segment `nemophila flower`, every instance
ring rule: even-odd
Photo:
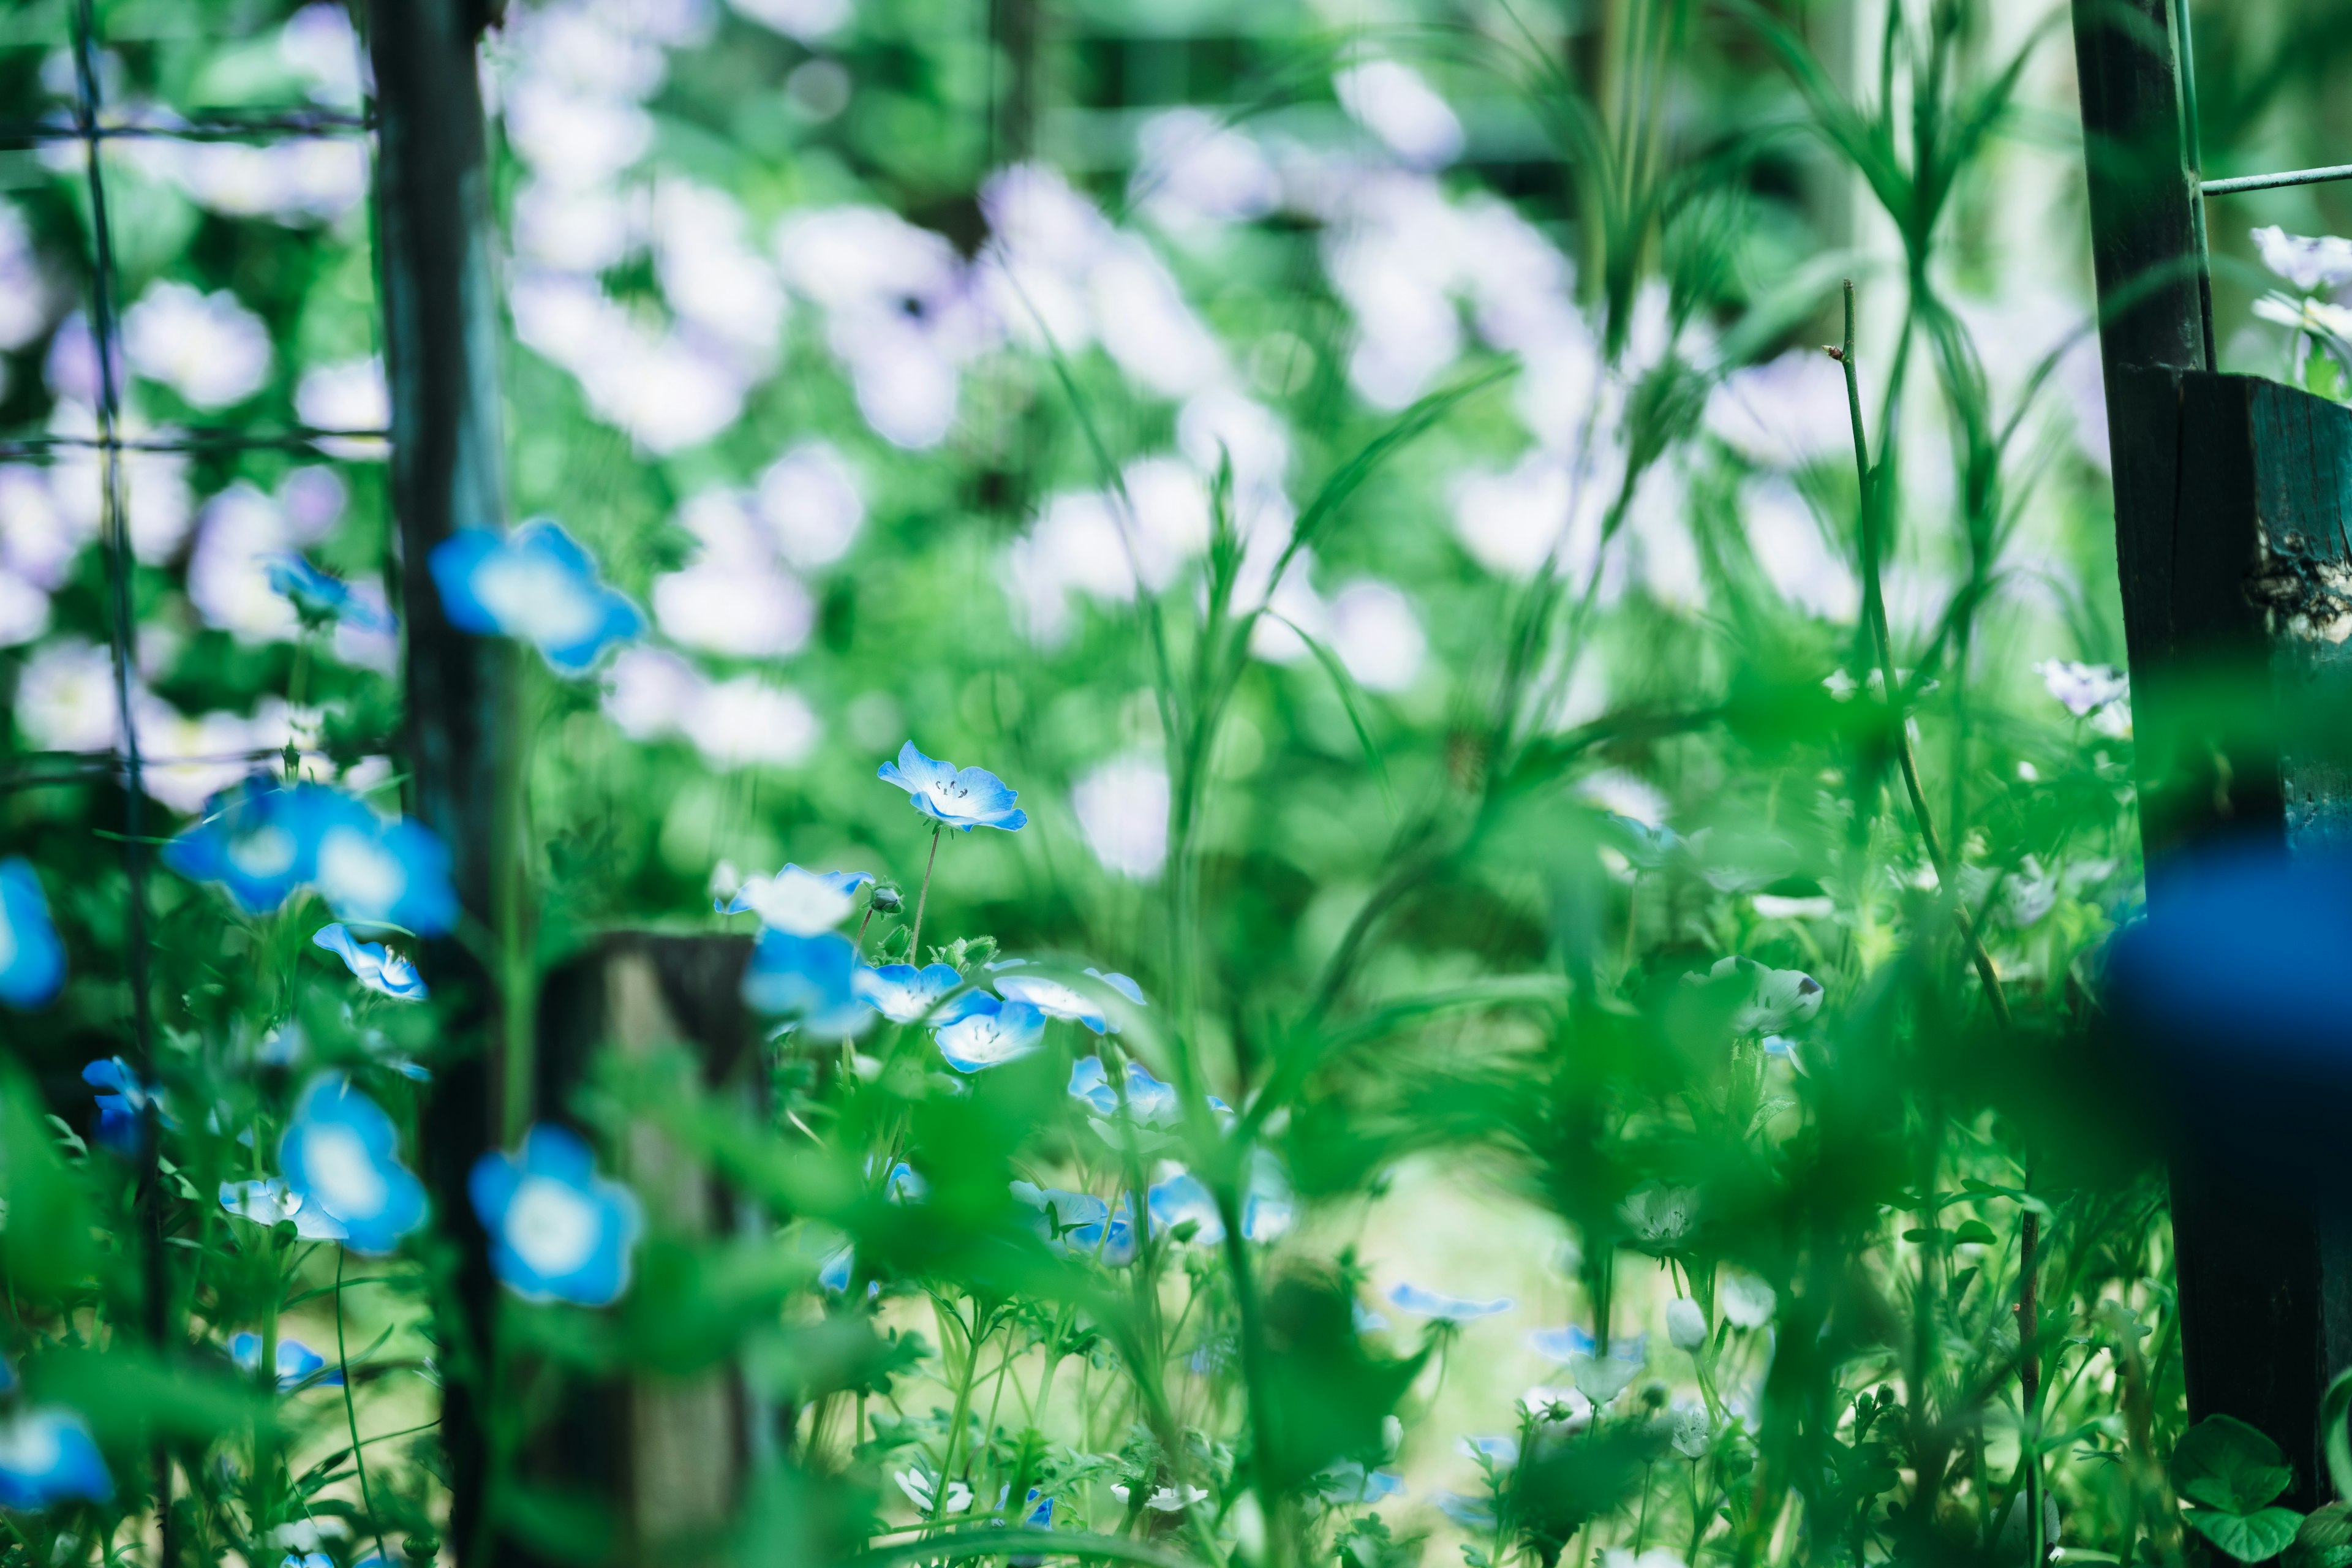
[[[1697,1460],[1706,1458],[1712,1445],[1713,1428],[1709,1416],[1704,1406],[1689,1404],[1677,1404],[1669,1414],[1669,1438],[1671,1446],[1686,1459]]]
[[[296,1340],[281,1337],[276,1350],[276,1364],[278,1389],[287,1391],[306,1384],[327,1366],[324,1357]],[[229,1346],[232,1358],[239,1367],[249,1373],[258,1371],[261,1351],[261,1337],[247,1331],[233,1336]],[[341,1386],[345,1379],[341,1368],[318,1378],[314,1386]]]
[[[368,989],[401,1001],[422,1001],[429,993],[412,962],[380,944],[362,942],[354,938],[346,926],[337,923],[325,926],[314,934],[312,944],[341,957],[354,976]]]
[[[2109,703],[2128,696],[2128,678],[2116,667],[2053,659],[2041,661],[2032,668],[2042,677],[2049,694],[2079,719]]]
[[[1173,1485],[1156,1488],[1144,1501],[1144,1508],[1157,1512],[1169,1513],[1180,1512],[1192,1504],[1206,1500],[1210,1494],[1205,1489],[1187,1484],[1181,1491]],[[1129,1503],[1132,1495],[1130,1488],[1123,1483],[1112,1482],[1109,1489],[1116,1500],[1124,1505]]]
[[[1037,1008],[1018,1000],[999,1001],[982,996],[981,1003],[962,1016],[935,1030],[934,1037],[943,1058],[959,1072],[971,1073],[999,1066],[1034,1052],[1042,1043],[1045,1017]]]
[[[1188,1171],[1179,1170],[1151,1185],[1147,1192],[1147,1212],[1154,1234],[1177,1235],[1187,1224],[1193,1227],[1188,1236],[1178,1237],[1200,1246],[1213,1246],[1223,1239],[1224,1227],[1213,1196],[1204,1184]]]
[[[900,1489],[926,1516],[935,1512],[934,1502],[938,1495],[938,1485],[936,1477],[920,1470],[909,1469],[893,1472],[893,1479]],[[974,1499],[971,1488],[961,1479],[948,1483],[944,1513],[950,1515],[960,1514],[969,1510]]]
[[[1540,1353],[1553,1360],[1565,1363],[1573,1355],[1590,1355],[1596,1348],[1596,1342],[1591,1332],[1580,1326],[1571,1324],[1565,1327],[1533,1331],[1526,1336],[1528,1344]]]
[[[82,1071],[82,1079],[95,1090],[99,1119],[92,1136],[98,1143],[127,1157],[137,1155],[144,1147],[144,1112],[154,1095],[121,1057],[90,1061]]]
[[[1181,1111],[1174,1087],[1157,1079],[1131,1059],[1125,1065],[1125,1100],[1131,1118],[1149,1126],[1164,1124],[1176,1121]],[[1066,1092],[1086,1103],[1097,1115],[1108,1117],[1117,1114],[1120,1095],[1110,1084],[1099,1057],[1088,1056],[1075,1062]],[[1210,1103],[1222,1109],[1222,1102],[1212,1100]]]
[[[433,550],[429,567],[450,623],[471,634],[505,636],[534,645],[555,671],[567,676],[585,673],[612,645],[637,637],[644,627],[643,616],[627,597],[603,583],[593,558],[554,521],[535,518],[504,538],[478,527],[461,530]]]
[[[1703,980],[1695,975],[1686,977],[1686,984],[1699,984],[1725,995],[1732,1003],[1728,1022],[1734,1034],[1776,1033],[1811,1019],[1819,1012],[1824,993],[1819,983],[1802,971],[1776,969],[1734,954],[1716,962]]]
[[[1619,1215],[1631,1231],[1636,1246],[1653,1252],[1671,1250],[1687,1237],[1696,1225],[1699,1195],[1696,1189],[1648,1184],[1632,1193],[1620,1206]]]
[[[1399,1309],[1416,1315],[1454,1322],[1470,1321],[1507,1311],[1515,1305],[1510,1298],[1478,1300],[1451,1296],[1408,1282],[1396,1285],[1388,1294],[1387,1300]]]
[[[468,1194],[491,1239],[493,1269],[506,1286],[530,1300],[561,1300],[593,1307],[610,1305],[625,1291],[643,1221],[639,1201],[628,1187],[596,1174],[593,1152],[580,1137],[559,1125],[532,1126],[516,1154],[495,1151],[480,1158],[468,1176]]]
[[[1489,1500],[1449,1491],[1438,1491],[1432,1500],[1435,1507],[1451,1521],[1465,1530],[1477,1533],[1490,1533],[1496,1528],[1496,1521]]]
[[[0,1004],[26,1011],[47,1005],[62,987],[66,973],[65,951],[52,923],[39,879],[27,861],[13,858],[0,863]]]
[[[848,939],[831,931],[803,937],[772,928],[761,931],[741,984],[743,998],[756,1011],[790,1020],[799,1031],[813,1037],[834,1039],[854,1037],[869,1023],[873,1013],[854,988],[855,950]]]
[[[1738,1327],[1752,1330],[1761,1328],[1772,1318],[1776,1306],[1776,1294],[1771,1285],[1759,1276],[1741,1268],[1725,1268],[1717,1280],[1717,1301],[1724,1318]]]
[[[1670,828],[1652,825],[1622,814],[1609,812],[1601,819],[1609,839],[1634,867],[1647,870],[1664,864],[1683,846],[1683,839]]]
[[[1003,973],[1024,967],[1024,961],[1013,960],[991,966],[996,974],[992,984],[999,995],[1007,1000],[1026,1003],[1050,1017],[1080,1023],[1097,1035],[1118,1032],[1118,1026],[1106,1017],[1102,1005],[1071,985],[1040,973]]]
[[[37,1511],[58,1502],[73,1500],[105,1502],[114,1494],[110,1478],[85,1419],[77,1412],[58,1406],[31,1406],[18,1409],[0,1422],[0,1506],[16,1511]]]
[[[388,633],[394,629],[391,617],[371,602],[358,595],[347,582],[320,570],[301,555],[287,552],[265,557],[265,572],[270,589],[291,603],[299,616],[311,623],[341,622],[367,632]]]
[[[289,1189],[346,1230],[345,1245],[352,1251],[378,1256],[394,1251],[401,1238],[424,1223],[426,1205],[422,1184],[397,1158],[397,1132],[388,1114],[341,1074],[317,1079],[302,1094],[280,1146],[280,1166]]]
[[[221,1206],[230,1215],[268,1228],[291,1218],[300,1237],[311,1240],[344,1240],[347,1234],[344,1226],[276,1178],[221,1183],[218,1189]]]
[[[1696,1350],[1705,1343],[1707,1334],[1706,1315],[1697,1301],[1687,1298],[1678,1298],[1669,1303],[1666,1311],[1667,1338],[1675,1347],[1687,1351]]]
[[[815,873],[789,863],[772,877],[754,876],[747,879],[732,899],[718,906],[719,913],[755,912],[765,927],[800,936],[813,936],[836,928],[854,908],[856,890],[875,879],[870,873],[845,871]]]
[[[1572,1383],[1596,1405],[1605,1405],[1617,1397],[1641,1374],[1645,1363],[1639,1359],[1614,1356],[1603,1357],[1578,1354],[1570,1357],[1567,1363]]]
[[[1057,1250],[1121,1267],[1133,1259],[1136,1243],[1129,1205],[1122,1194],[1115,1209],[1099,1196],[1059,1189],[1041,1188],[1024,1181],[1015,1181],[1010,1186],[1015,1199],[1037,1211],[1039,1230]]]
[[[1387,1470],[1370,1469],[1359,1460],[1344,1460],[1328,1465],[1314,1478],[1314,1486],[1324,1497],[1335,1501],[1367,1504],[1403,1494],[1406,1486],[1402,1478]]]
[[[944,1026],[982,1009],[996,1000],[977,990],[965,991],[951,1001],[945,1000],[964,985],[964,976],[951,965],[940,963],[920,968],[903,963],[878,966],[857,965],[851,977],[854,994],[893,1024],[906,1025],[927,1020],[934,1026]]]
[[[1025,826],[1026,814],[1013,805],[1018,795],[989,771],[973,766],[958,771],[952,763],[926,757],[909,741],[904,744],[896,763],[882,763],[877,776],[907,791],[916,810],[947,826],[967,831],[981,825],[1011,831]]]
[[[827,1254],[821,1263],[817,1276],[818,1282],[826,1290],[837,1294],[846,1291],[852,1276],[855,1261],[855,1247],[845,1244]]]
[[[443,934],[456,924],[457,908],[447,851],[435,833],[410,818],[385,820],[362,807],[359,815],[331,823],[319,839],[317,883],[320,895],[341,920],[361,925],[398,927],[425,936]]]
[[[1517,1463],[1520,1452],[1519,1444],[1514,1436],[1497,1434],[1464,1436],[1460,1440],[1460,1450],[1466,1458],[1489,1459],[1497,1467],[1507,1468]]]
[[[194,881],[217,883],[243,912],[258,915],[277,910],[297,889],[316,879],[320,840],[331,824],[357,821],[368,815],[360,804],[325,786],[308,783],[286,784],[266,773],[257,772],[208,802],[205,816],[165,846],[160,855],[165,866]]]

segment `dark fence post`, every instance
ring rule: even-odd
[[[2346,517],[2352,480],[2352,412],[2283,384],[2212,373],[2210,307],[2194,132],[2192,68],[2168,0],[2074,0],[2074,14],[2110,436],[2121,588],[2131,667],[2142,822],[2151,901],[2166,898],[2168,860],[2223,837],[2301,847],[2345,837],[2352,809],[2342,770],[2280,750],[2259,712],[2224,737],[2182,686],[2193,677],[2243,674],[2251,710],[2310,682],[2343,680],[2346,661],[2310,632],[2310,616],[2326,606],[2289,602],[2352,555]],[[2290,1500],[2307,1509],[2323,1491],[2317,1402],[2327,1377],[2352,1362],[2352,1258],[2337,1218],[2309,1192],[2244,1173],[2211,1142],[2192,1139],[2173,1152],[2172,1211],[2187,1389],[2192,1419],[2226,1412],[2269,1433],[2296,1467]]]
[[[461,907],[471,933],[499,932],[514,919],[515,857],[510,830],[515,653],[505,642],[461,634],[446,621],[426,565],[433,549],[461,526],[499,526],[504,514],[499,384],[499,306],[477,45],[488,16],[469,0],[369,0],[367,22],[379,122],[377,237],[392,409],[391,497],[397,521],[397,594],[406,635],[406,739],[413,811],[448,845]],[[470,1370],[486,1372],[492,1280],[464,1187],[472,1163],[498,1136],[506,1115],[499,980],[462,941],[433,942],[424,955],[455,1045],[427,1102],[421,1159],[437,1209],[460,1242],[460,1259],[443,1328],[445,1377],[442,1433],[452,1484],[450,1545],[465,1568],[482,1568],[480,1521],[488,1464]]]

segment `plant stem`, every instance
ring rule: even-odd
[[[392,1560],[384,1543],[381,1521],[374,1510],[356,1418],[352,1382],[348,1363],[341,1299],[345,1257],[344,1249],[338,1245],[333,1305],[336,1320],[338,1362],[352,1453],[364,1506],[375,1536],[379,1560],[388,1564]]]
[[[2023,1423],[2021,1460],[2026,1467],[2025,1507],[2028,1517],[2027,1538],[2032,1544],[2029,1568],[2041,1568],[2047,1562],[2039,1446],[2040,1429],[2036,1284],[2039,1214],[2030,1206],[2024,1212],[2021,1224],[2020,1298],[2017,1308],[2020,1333],[2020,1368]]]
[[[929,888],[944,825],[937,825],[934,828],[929,850],[911,930],[908,957],[908,961],[919,969],[922,967],[919,941]]]
[[[1860,536],[1865,627],[1881,675],[1883,699],[1895,721],[1895,739],[1899,768],[1912,813],[1941,889],[1952,901],[1955,921],[1969,952],[1995,1017],[2005,1030],[2014,1026],[1999,975],[1964,900],[1951,862],[1937,833],[1924,791],[1897,689],[1880,572],[1879,498],[1869,458],[1855,365],[1855,300],[1853,280],[1843,281],[1844,327],[1843,346],[1837,356],[1843,370],[1860,490]]]

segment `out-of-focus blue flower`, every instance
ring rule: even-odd
[[[1510,1298],[1476,1300],[1455,1297],[1407,1282],[1392,1287],[1386,1300],[1401,1310],[1420,1316],[1456,1322],[1463,1322],[1507,1312],[1514,1304]]]
[[[413,963],[383,945],[358,942],[344,925],[334,922],[315,932],[312,944],[341,956],[352,973],[367,988],[399,1001],[422,1001],[429,994]]]
[[[1670,828],[1651,825],[1621,814],[1608,812],[1601,819],[1609,838],[1635,868],[1652,869],[1664,863],[1682,845],[1684,840]]]
[[[772,877],[756,876],[748,879],[731,900],[716,904],[718,913],[756,912],[764,926],[799,936],[814,936],[837,927],[853,909],[857,889],[875,879],[871,873],[848,871],[812,872],[788,863]]]
[[[974,766],[959,771],[950,763],[925,757],[909,741],[904,744],[896,763],[884,763],[877,776],[907,791],[916,810],[945,826],[967,831],[981,825],[1013,831],[1026,826],[1026,814],[1013,805],[1018,795],[992,773]]]
[[[1166,1233],[1189,1221],[1196,1226],[1190,1239],[1196,1245],[1208,1246],[1223,1241],[1225,1230],[1213,1194],[1192,1173],[1181,1170],[1150,1187],[1147,1194],[1147,1208],[1154,1233]],[[1243,1198],[1243,1228],[1245,1240],[1268,1242],[1287,1231],[1295,1221],[1295,1206],[1278,1164],[1262,1149],[1254,1157],[1249,1186]]]
[[[792,1020],[802,1033],[817,1038],[848,1038],[864,1030],[873,1015],[852,984],[856,958],[849,939],[830,931],[805,937],[770,928],[761,934],[744,975],[742,995],[756,1011]]]
[[[1500,1467],[1507,1468],[1517,1464],[1521,1451],[1517,1437],[1505,1434],[1466,1436],[1460,1439],[1460,1447],[1465,1456],[1475,1459],[1483,1458]]]
[[[505,538],[478,527],[460,530],[434,550],[429,565],[447,618],[460,629],[478,635],[504,636],[533,644],[554,670],[568,676],[587,672],[611,645],[636,637],[645,626],[642,615],[627,597],[604,584],[591,555],[556,521],[542,517],[527,522]]]
[[[817,1277],[819,1284],[828,1291],[837,1294],[846,1291],[851,1279],[855,1261],[854,1246],[844,1244],[828,1254],[821,1263]]]
[[[1435,1507],[1450,1520],[1462,1528],[1478,1533],[1491,1532],[1497,1525],[1489,1500],[1447,1491],[1438,1491],[1432,1500]]]
[[[265,557],[266,576],[271,590],[291,602],[300,616],[310,622],[341,621],[362,630],[389,634],[394,627],[390,616],[354,593],[347,583],[317,568],[302,555],[288,552]]]
[[[1071,985],[1040,973],[1002,973],[1023,968],[1023,961],[1013,960],[991,966],[996,973],[992,983],[999,995],[1009,1001],[1024,1002],[1050,1017],[1080,1023],[1097,1035],[1118,1032],[1118,1025],[1107,1018],[1102,1005]]]
[[[400,1239],[425,1221],[426,1204],[422,1184],[397,1158],[397,1132],[388,1114],[341,1074],[319,1078],[303,1092],[280,1147],[280,1166],[289,1188],[346,1230],[345,1245],[352,1251],[381,1256],[395,1250]]]
[[[65,951],[51,921],[42,887],[29,862],[16,857],[0,862],[0,1004],[26,1011],[46,1005],[61,989],[66,974]]]
[[[1124,1266],[1134,1258],[1136,1241],[1129,1202],[1122,1194],[1115,1209],[1102,1198],[1086,1194],[1054,1188],[1042,1189],[1026,1181],[1015,1181],[1011,1189],[1015,1199],[1037,1211],[1039,1230],[1057,1250],[1086,1258],[1096,1258],[1111,1266]]]
[[[619,1299],[628,1287],[634,1249],[644,1224],[637,1198],[625,1185],[596,1175],[593,1152],[579,1136],[560,1126],[541,1123],[529,1130],[517,1154],[494,1151],[478,1160],[468,1177],[468,1192],[478,1215],[492,1238],[491,1262],[500,1280],[528,1300],[563,1300],[601,1308]]]
[[[1348,1460],[1329,1465],[1315,1478],[1317,1489],[1332,1500],[1363,1504],[1372,1503],[1404,1493],[1405,1485],[1399,1475],[1384,1470],[1370,1470],[1360,1461]]]
[[[286,1391],[302,1384],[326,1367],[325,1358],[299,1342],[283,1337],[277,1346],[276,1359],[278,1388]],[[250,1373],[258,1370],[261,1350],[261,1337],[248,1331],[234,1335],[230,1342],[231,1356],[239,1367]],[[318,1379],[314,1386],[341,1386],[346,1380],[340,1367]]]
[[[86,1065],[81,1077],[94,1090],[99,1117],[92,1137],[101,1145],[126,1157],[136,1157],[145,1147],[144,1112],[154,1094],[120,1056],[93,1061]]]
[[[2144,919],[2128,926],[2109,943],[2105,964],[2105,987],[2114,1006],[2137,1034],[2183,1057],[2242,1066],[2290,1064],[2342,1074],[2352,1060],[2352,1010],[2345,1007],[2340,979],[2346,953],[2352,951],[2352,856],[2242,852],[2168,864]]]
[[[325,786],[303,782],[288,784],[257,773],[210,802],[205,817],[165,845],[161,857],[167,867],[193,880],[219,883],[236,906],[250,915],[275,911],[300,887],[314,884],[341,920],[366,926],[396,926],[425,935],[440,934],[454,925],[457,910],[446,850],[430,830],[409,819],[384,820],[357,799]]]
[[[280,1568],[333,1568],[332,1558],[326,1553],[314,1552],[299,1555],[289,1553],[282,1561]]]
[[[1042,1497],[1039,1489],[1032,1488],[1025,1494],[1024,1506],[1028,1510],[1023,1523],[1026,1528],[1051,1530],[1054,1511],[1053,1499]],[[1003,1506],[1002,1498],[999,1506]],[[1004,1490],[1009,1494],[1009,1487]]]
[[[1036,1008],[1020,1001],[1002,1001],[982,997],[982,1004],[951,1023],[937,1029],[934,1037],[943,1058],[959,1072],[970,1073],[999,1066],[1032,1053],[1042,1044],[1045,1017]]]
[[[1105,972],[1089,966],[1085,972],[1088,975],[1102,981],[1135,1005],[1149,1007],[1148,1003],[1136,981],[1124,973],[1117,972]]]
[[[1565,1363],[1573,1355],[1591,1355],[1596,1348],[1596,1342],[1590,1331],[1580,1326],[1571,1324],[1561,1328],[1536,1330],[1527,1335],[1527,1343],[1540,1353],[1553,1360]]]
[[[967,991],[942,1005],[942,1001],[964,984],[963,977],[951,964],[932,963],[919,970],[910,964],[899,963],[874,967],[859,965],[851,976],[854,994],[893,1024],[906,1025],[923,1020],[940,1027],[991,1005],[995,1000],[976,990]]]
[[[0,1422],[0,1507],[20,1511],[36,1511],[66,1500],[107,1501],[113,1494],[110,1477],[84,1418],[75,1411],[56,1405],[20,1408]]]
[[[1139,1123],[1157,1125],[1175,1121],[1180,1112],[1175,1089],[1154,1077],[1131,1059],[1125,1066],[1125,1099],[1130,1115]],[[1108,1117],[1118,1113],[1119,1096],[1110,1084],[1099,1057],[1089,1056],[1074,1063],[1067,1093],[1082,1100],[1097,1114]]]
[[[299,1237],[311,1240],[343,1240],[348,1237],[344,1226],[277,1179],[268,1178],[219,1184],[220,1205],[229,1215],[268,1227],[289,1219],[294,1220]]]

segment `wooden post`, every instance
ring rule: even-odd
[[[405,630],[406,734],[412,809],[447,845],[463,916],[474,933],[509,931],[515,910],[511,822],[515,651],[501,640],[466,636],[448,624],[426,566],[433,549],[461,526],[499,526],[504,515],[498,363],[499,309],[476,46],[488,16],[468,0],[369,0],[367,20],[379,124],[377,239],[392,411],[391,498],[398,526],[394,591]],[[494,1118],[508,1110],[492,1089],[504,1079],[498,979],[464,941],[428,942],[423,957],[457,1050],[440,1070],[425,1111],[421,1165],[441,1218],[461,1246],[446,1335],[442,1436],[453,1484],[448,1539],[464,1568],[483,1568],[474,1560],[488,1463],[473,1380],[487,1371],[491,1282],[485,1243],[466,1194],[467,1172],[499,1134]]]
[[[2131,669],[2142,822],[2151,901],[2167,897],[2168,860],[2226,837],[2295,847],[2343,838],[2352,825],[2352,796],[2341,769],[2276,747],[2259,710],[2291,688],[2347,678],[2343,653],[2313,631],[2347,607],[2328,604],[2328,570],[2352,559],[2346,485],[2352,480],[2352,411],[2261,378],[2215,374],[2189,58],[2167,0],[2074,0],[2074,10],[2116,512],[2119,572]],[[2352,1258],[2335,1205],[2247,1175],[2211,1145],[2191,1139],[2172,1156],[2172,1211],[2188,1395],[2192,1419],[2225,1412],[2268,1432],[2295,1465],[2293,1505],[2309,1509],[2320,1497],[2319,1394],[2330,1374],[2352,1362]],[[2181,680],[2242,671],[2249,723],[2225,737],[2180,696]]]
[[[579,1390],[564,1418],[531,1455],[540,1479],[593,1493],[621,1510],[628,1531],[629,1562],[678,1568],[718,1562],[751,1455],[760,1447],[773,1420],[730,1370],[719,1369],[681,1379],[642,1378]],[[748,1092],[757,1085],[757,1031],[740,994],[752,941],[740,936],[658,936],[620,932],[548,975],[540,1005],[537,1094],[544,1118],[562,1121],[600,1049],[638,1058],[681,1047],[696,1061],[707,1088],[731,1083]],[[639,1125],[618,1153],[622,1173],[645,1203],[649,1232],[672,1237],[709,1237],[733,1228],[730,1201],[705,1170],[652,1129]]]

